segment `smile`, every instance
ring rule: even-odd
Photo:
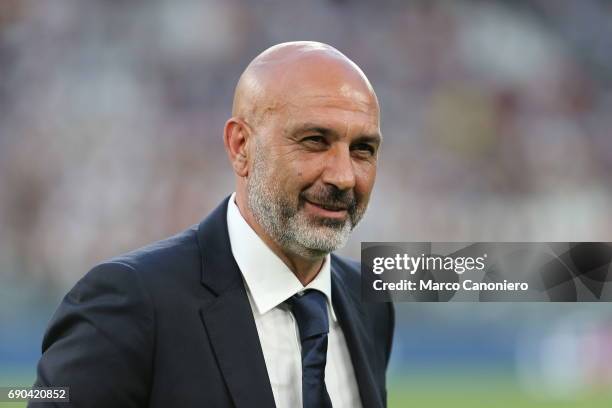
[[[305,199],[305,209],[309,212],[321,217],[341,219],[345,218],[347,214],[347,208],[343,207],[314,203]]]

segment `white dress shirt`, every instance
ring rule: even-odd
[[[331,294],[331,282],[330,255],[326,257],[323,265],[317,276],[305,287],[282,261],[261,239],[243,218],[235,202],[235,194],[231,195],[228,206],[227,218],[229,237],[233,255],[242,273],[258,333],[277,408],[294,408],[302,406],[302,388],[301,345],[297,323],[284,301],[305,289],[316,289],[325,294],[328,302],[329,322],[327,361],[325,371],[325,381],[327,390],[334,408],[347,407],[362,407],[353,367],[344,336],[333,309]]]

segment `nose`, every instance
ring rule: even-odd
[[[340,190],[345,190],[352,189],[355,185],[355,173],[349,147],[347,144],[339,143],[328,150],[328,157],[325,158],[326,162],[324,171],[322,175],[322,181],[327,184],[333,185]]]

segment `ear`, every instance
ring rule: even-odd
[[[231,117],[226,123],[224,129],[224,145],[235,173],[240,177],[246,177],[248,174],[248,157],[247,144],[251,135],[250,129],[244,121],[235,117]]]

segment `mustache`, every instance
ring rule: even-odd
[[[311,202],[318,205],[332,209],[341,210],[346,210],[350,214],[354,214],[357,207],[357,200],[353,190],[341,190],[331,184],[327,186],[314,188],[303,191],[300,195],[301,199]]]

